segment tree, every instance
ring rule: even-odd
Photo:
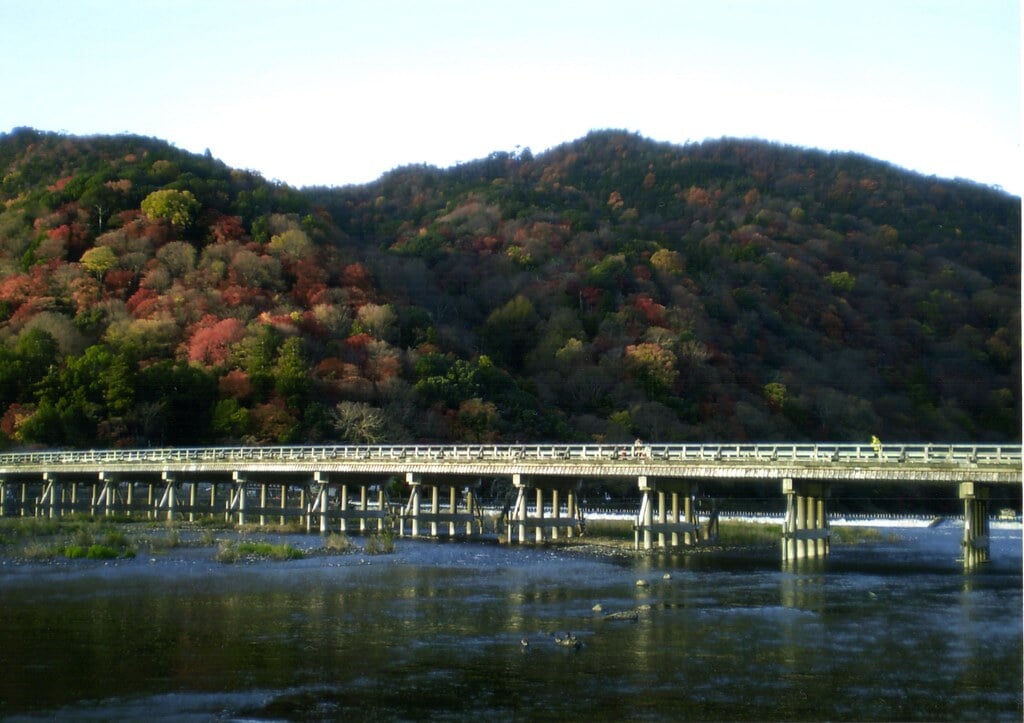
[[[281,347],[273,372],[275,391],[285,399],[290,407],[296,408],[301,407],[308,396],[311,388],[309,371],[304,357],[302,339],[298,337],[292,337],[285,340]]]
[[[141,402],[157,405],[157,411],[150,423],[151,432],[156,438],[149,441],[171,444],[196,444],[206,442],[210,428],[211,413],[217,398],[217,383],[214,377],[201,366],[167,360],[163,360],[144,368],[139,374],[139,396]]]
[[[117,262],[117,258],[113,251],[107,246],[98,246],[90,249],[81,255],[80,261],[81,265],[98,278],[102,279],[103,275],[109,270],[115,266]]]
[[[518,295],[489,315],[480,332],[482,346],[496,361],[505,362],[516,368],[520,368],[528,351],[532,348],[538,317],[532,302],[522,295]]]
[[[212,323],[212,325],[201,328],[194,333],[189,343],[188,356],[189,360],[210,366],[221,366],[227,362],[231,346],[242,339],[245,333],[245,327],[239,320],[230,317]]]
[[[485,402],[478,398],[471,398],[460,403],[457,415],[458,425],[472,437],[475,442],[493,439],[495,432],[494,428],[500,417],[496,406],[490,402]]]
[[[671,351],[655,343],[646,342],[636,345],[628,345],[625,350],[625,359],[626,367],[630,374],[647,393],[653,397],[662,395],[670,391],[678,375],[676,367],[676,357]]]
[[[142,201],[141,209],[146,216],[152,220],[159,220],[166,221],[176,228],[186,228],[191,226],[201,206],[199,202],[189,190],[163,189],[151,193]]]
[[[384,432],[386,425],[386,417],[382,410],[362,402],[343,401],[336,405],[332,414],[334,427],[343,441],[356,443],[375,444],[381,442],[384,438]]]

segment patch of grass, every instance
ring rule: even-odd
[[[832,541],[841,544],[857,544],[886,541],[895,542],[900,539],[898,534],[891,532],[883,533],[879,528],[855,526],[831,527]]]
[[[595,538],[603,538],[615,540],[634,540],[634,527],[635,521],[631,519],[593,519],[586,522],[585,536]]]
[[[749,546],[778,545],[781,538],[782,530],[781,525],[738,521],[719,521],[719,543],[723,545]]]
[[[33,540],[22,547],[21,554],[24,558],[31,560],[48,560],[60,556],[64,550],[64,546],[60,544],[50,541]]]
[[[193,524],[200,528],[207,529],[233,529],[234,525],[224,520],[223,515],[206,515],[198,518]]]
[[[327,551],[343,553],[351,551],[354,546],[348,535],[343,532],[331,533],[326,539],[323,546]]]
[[[214,556],[215,560],[222,563],[229,564],[236,562],[239,557],[237,546],[233,543],[229,541],[222,541],[218,546],[217,550]]]
[[[240,532],[247,533],[274,534],[291,534],[302,533],[306,532],[304,524],[300,521],[296,520],[284,524],[274,523],[270,523],[262,526],[255,523],[248,523],[236,527]]]
[[[304,553],[299,549],[287,544],[274,545],[266,542],[233,542],[225,541],[220,544],[214,559],[224,563],[232,563],[237,561],[241,558],[278,560],[289,560],[300,559],[304,557]]]
[[[364,548],[364,552],[371,555],[382,554],[389,554],[394,552],[395,545],[394,540],[394,533],[390,528],[386,528],[383,532],[371,534],[367,539]]]
[[[76,545],[72,544],[67,546],[64,550],[64,556],[69,559],[84,559],[86,556],[87,548],[81,545]]]

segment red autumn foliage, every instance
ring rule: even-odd
[[[227,360],[230,350],[230,346],[238,341],[244,336],[245,327],[240,320],[231,317],[218,321],[215,317],[207,316],[200,322],[201,328],[194,332],[189,343],[188,356],[190,361],[202,363],[209,366],[216,366],[223,365]],[[211,322],[215,322],[208,326],[202,325]]]
[[[235,369],[230,371],[220,378],[218,383],[220,398],[234,398],[240,400],[247,399],[252,393],[252,385],[248,373],[239,369]]]
[[[236,216],[221,216],[214,221],[211,227],[211,234],[216,242],[221,242],[241,239],[246,234],[240,217]]]
[[[125,302],[126,310],[136,318],[139,319],[148,317],[159,305],[160,295],[153,289],[146,287],[141,287]]]
[[[131,286],[135,279],[136,275],[133,271],[126,269],[112,269],[104,275],[104,284],[109,291],[116,292],[126,290]]]
[[[369,272],[362,264],[357,262],[346,266],[341,275],[341,282],[343,286],[357,288],[365,291],[372,288],[372,278]]]

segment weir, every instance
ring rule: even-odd
[[[637,549],[650,550],[700,544],[713,539],[718,529],[715,508],[701,520],[697,490],[726,489],[733,482],[781,485],[785,514],[780,546],[784,563],[827,556],[831,548],[827,504],[832,484],[861,485],[872,491],[888,485],[955,485],[964,504],[963,564],[968,571],[990,560],[989,517],[993,488],[1021,489],[1021,445],[683,444],[585,445],[532,444],[528,445],[339,445],[0,452],[0,515],[55,517],[75,512],[101,516],[145,514],[148,518],[174,520],[223,513],[227,521],[241,524],[298,521],[308,530],[377,533],[392,529],[411,537],[480,536],[484,526],[477,491],[482,480],[510,480],[514,495],[503,521],[503,538],[510,544],[531,544],[574,537],[585,529],[578,496],[590,481],[634,480],[641,498],[635,524]],[[402,480],[409,495],[405,504],[393,504],[385,491]],[[82,488],[92,492],[83,500]]]

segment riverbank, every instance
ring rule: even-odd
[[[0,558],[34,561],[65,559],[113,559],[147,555],[156,556],[177,547],[210,548],[216,561],[227,563],[242,561],[295,559],[301,556],[348,554],[386,554],[402,541],[391,535],[348,535],[337,532],[322,536],[308,533],[298,526],[237,527],[208,521],[202,523],[111,520],[104,518],[71,517],[55,520],[35,519],[0,521]],[[636,550],[633,523],[628,520],[595,520],[588,523],[585,534],[544,541],[542,547],[567,549],[602,556],[640,556],[646,552]],[[778,525],[733,521],[722,522],[719,540],[676,549],[680,554],[696,554],[725,550],[777,546],[781,529]],[[872,529],[863,529],[854,534],[837,531],[838,544],[877,541],[883,536]],[[289,544],[287,540],[301,538],[323,542],[318,546],[305,545],[301,550]],[[490,534],[481,538],[485,542],[503,544],[502,535]]]
[[[60,518],[0,518],[0,559],[5,563],[61,561],[80,559],[105,560],[128,559],[140,554],[156,558],[167,551],[179,547],[210,548],[214,560],[227,564],[263,560],[286,560],[309,556],[352,554],[374,555],[391,553],[403,540],[391,534],[352,535],[336,532],[325,535],[311,534],[299,525],[237,526],[212,517],[195,522],[81,516],[76,515]],[[546,541],[543,546],[562,548],[599,556],[630,557],[650,554],[636,550],[632,518],[589,517],[583,535]],[[720,521],[718,539],[687,547],[674,548],[674,553],[690,555],[735,550],[778,547],[781,534],[781,520],[762,516],[751,518],[732,517]],[[839,546],[899,541],[898,528],[919,528],[958,523],[935,518],[928,521],[917,518],[838,521],[832,525],[832,543]],[[1020,529],[1019,523],[992,523],[994,528]],[[500,534],[485,535],[482,540],[501,544]]]

